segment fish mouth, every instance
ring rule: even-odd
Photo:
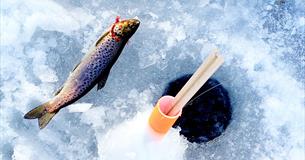
[[[132,28],[136,30],[139,26],[140,24],[140,20],[135,18],[131,19],[128,20],[128,21],[131,27]]]
[[[134,19],[135,23],[135,24],[138,28],[140,24],[140,21],[137,19]]]
[[[130,19],[122,20],[123,21],[116,20],[116,21],[112,26],[110,30],[113,37],[128,39],[135,33],[138,28],[140,24],[140,20],[138,19],[132,18],[134,19]]]
[[[129,28],[127,32],[130,32],[128,33],[126,34],[129,35],[130,38],[137,30],[140,25],[140,21],[137,19],[129,19],[127,20],[128,24],[128,28]]]

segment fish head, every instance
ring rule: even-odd
[[[126,20],[121,20],[123,21],[116,20],[118,21],[114,23],[111,29],[111,33],[112,37],[113,37],[118,40],[127,40],[135,33],[138,28],[140,24],[140,21],[137,19],[128,19]]]

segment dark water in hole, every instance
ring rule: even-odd
[[[217,80],[213,79],[209,79],[192,98],[189,102],[183,109],[182,115],[176,122],[173,127],[180,127],[181,129],[180,134],[186,137],[188,141],[198,143],[207,142],[221,135],[229,124],[231,119],[232,112],[232,108],[230,103],[230,99],[227,91]],[[175,96],[188,80],[191,76],[191,74],[188,74],[170,82],[166,88],[163,95],[170,95]],[[207,93],[201,94],[206,91]]]

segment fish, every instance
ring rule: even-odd
[[[124,47],[128,41],[136,31],[140,25],[140,21],[136,18],[132,19],[120,20],[118,16],[115,22],[107,29],[105,33],[101,35],[88,52],[84,56],[80,62],[76,65],[66,80],[63,85],[55,94],[53,98],[46,102],[33,109],[24,115],[24,119],[38,119],[38,124],[40,129],[45,128],[52,118],[63,108],[75,102],[85,95],[93,88],[97,85],[97,90],[102,89],[105,85],[110,72],[112,67],[115,63],[120,55]]]

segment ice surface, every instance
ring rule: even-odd
[[[206,144],[195,144],[187,143],[173,131],[163,142],[162,146],[150,145],[157,150],[174,146],[175,159],[267,159],[304,159],[305,155],[304,137],[305,127],[304,95],[305,39],[305,4],[303,0],[235,1],[212,0],[176,1],[112,1],[46,0],[42,1],[30,0],[2,0],[1,5],[1,37],[0,77],[1,93],[0,128],[1,132],[0,147],[0,159],[63,159],[101,159],[105,156],[122,152],[129,145],[135,149],[133,153],[129,154],[129,158],[137,158],[143,153],[151,154],[150,150],[140,147],[141,138],[134,144],[125,136],[135,137],[143,134],[143,130],[135,132],[135,125],[140,123],[162,93],[165,86],[169,81],[187,73],[192,73],[211,50],[217,47],[226,59],[224,66],[214,75],[228,90],[232,100],[233,112],[232,121],[222,136]],[[138,17],[141,21],[141,26],[125,48],[122,54],[113,68],[105,88],[98,92],[94,89],[79,101],[74,107],[85,107],[72,113],[70,109],[62,109],[44,130],[39,131],[36,121],[23,120],[23,115],[32,108],[48,100],[64,82],[69,73],[96,39],[114,20],[117,15],[126,18]],[[112,143],[117,145],[122,141],[122,146],[117,150],[106,146]],[[115,138],[124,130],[121,137]],[[155,159],[164,155],[156,155]],[[144,150],[139,153],[139,148]]]

